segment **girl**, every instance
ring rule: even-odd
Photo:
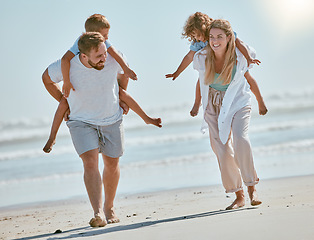
[[[195,53],[200,50],[207,46],[209,37],[209,26],[212,20],[209,16],[205,14],[200,12],[196,12],[188,18],[184,27],[183,34],[182,32],[183,37],[188,38],[191,43],[190,50],[183,59],[181,63],[175,72],[171,74],[167,74],[165,78],[171,78],[171,76],[173,81],[182,73],[193,60]],[[253,78],[249,78],[248,81],[250,85],[251,90],[256,97],[258,103],[260,115],[265,115],[268,111],[266,107],[256,82]],[[259,66],[260,61],[251,57],[246,47],[243,42],[236,37],[236,32],[235,35],[235,42],[236,46],[245,57],[247,61],[248,66],[251,64],[258,64]],[[201,103],[201,98],[200,93],[199,82],[198,80],[196,87],[195,101],[192,109],[190,112],[191,116],[195,117],[198,113],[199,107]]]
[[[235,45],[235,36],[229,22],[225,20],[218,19],[213,21],[209,28],[209,44],[201,51],[196,54],[193,61],[194,68],[199,72],[199,77],[204,113],[204,119],[208,125],[210,136],[210,142],[213,150],[217,157],[221,174],[223,185],[227,192],[235,192],[236,198],[234,202],[226,208],[227,210],[241,207],[245,205],[245,200],[242,185],[242,179],[247,188],[252,205],[258,205],[262,203],[257,197],[255,186],[259,181],[254,167],[251,147],[248,135],[248,129],[251,113],[250,96],[250,88],[246,80],[252,79],[248,71],[248,67],[247,62],[244,56]]]

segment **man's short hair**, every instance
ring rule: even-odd
[[[78,46],[80,53],[85,53],[83,54],[89,55],[90,51],[94,48],[97,52],[98,51],[100,44],[104,42],[104,37],[98,32],[85,32],[87,33],[83,33],[79,39],[78,44]]]
[[[85,28],[86,32],[98,32],[103,29],[106,28],[110,28],[110,26],[109,22],[106,18],[106,17],[100,14],[92,14],[85,22]]]

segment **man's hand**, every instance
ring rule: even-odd
[[[69,108],[65,113],[64,117],[64,121],[68,121],[69,120],[70,110]]]
[[[119,104],[123,111],[123,114],[126,115],[127,115],[129,110],[129,106],[124,102],[120,100],[119,99]]]
[[[71,88],[74,92],[75,90],[72,84],[70,83],[72,82],[65,82],[63,83],[62,92],[64,97],[67,98],[69,96]]]

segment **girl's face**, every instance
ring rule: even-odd
[[[204,34],[197,30],[196,30],[192,33],[192,37],[196,39],[196,41],[200,41],[205,42],[206,41],[205,36]]]
[[[215,53],[221,52],[225,52],[227,47],[227,45],[231,38],[231,36],[227,36],[223,30],[218,28],[212,28],[210,31],[209,38],[209,42],[210,46]]]

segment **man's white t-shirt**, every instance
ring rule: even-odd
[[[117,73],[123,73],[123,71],[119,64],[115,61],[113,57],[108,54],[103,70],[98,70],[84,66],[77,55],[71,60],[70,75],[70,80],[75,90],[74,92],[72,89],[67,99],[70,109],[70,113],[69,120],[76,120],[101,126],[105,126],[110,125],[122,119],[123,112],[119,105],[119,87],[117,79]],[[51,78],[54,82],[58,82],[62,81],[61,65],[59,60],[49,66],[48,69],[49,75],[54,76],[59,76]]]
[[[93,68],[86,68],[81,62],[78,55],[74,57],[71,61],[70,76],[70,80],[75,90],[70,92],[70,94],[67,100],[70,108],[70,120],[77,120],[103,126],[106,125],[110,125],[121,119],[123,112],[119,105],[119,88],[117,78],[117,74],[123,72],[119,64],[108,54],[103,70],[97,70]]]

